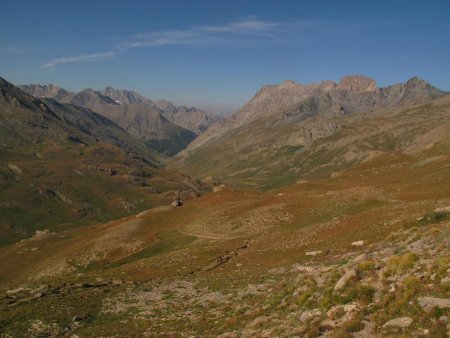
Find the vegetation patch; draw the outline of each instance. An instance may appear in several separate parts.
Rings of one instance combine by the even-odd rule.
[[[407,270],[412,268],[417,260],[418,260],[418,256],[414,253],[409,252],[399,256],[394,256],[389,259],[387,263],[385,272],[385,276],[387,276],[404,272]]]
[[[417,221],[418,225],[425,225],[438,223],[448,219],[450,219],[450,214],[449,212],[441,211],[434,211],[424,215],[421,219]]]

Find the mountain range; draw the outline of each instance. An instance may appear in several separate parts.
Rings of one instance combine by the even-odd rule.
[[[213,124],[172,160],[171,166],[195,176],[215,176],[238,186],[269,187],[291,183],[303,178],[324,178],[347,167],[368,159],[387,148],[406,149],[411,141],[411,128],[438,127],[439,121],[418,114],[417,118],[424,121],[414,123],[404,114],[395,114],[409,107],[419,106],[447,94],[415,76],[406,82],[378,89],[374,80],[364,76],[347,76],[338,83],[331,81],[308,84],[297,84],[292,81],[286,81],[279,85],[265,86],[237,112]],[[377,125],[372,129],[367,130],[372,121]]]
[[[112,120],[132,135],[141,139],[151,148],[167,155],[173,155],[185,148],[198,134],[205,130],[212,123],[218,119],[210,113],[206,113],[195,108],[180,107],[174,106],[171,102],[163,100],[154,102],[133,91],[117,90],[111,87],[107,87],[101,91],[96,91],[92,89],[86,89],[77,93],[73,93],[51,84],[49,85],[24,85],[19,87],[31,95],[40,98],[51,98],[61,103],[69,103],[90,109]]]
[[[151,101],[136,93],[109,88],[71,93],[53,85],[23,87],[27,92],[0,78],[0,332],[6,337],[142,337],[214,336],[220,337],[447,337],[450,332],[450,249],[450,95],[415,77],[404,83],[382,88],[365,76],[347,76],[339,82],[329,81],[303,85],[290,81],[264,87],[235,114],[218,121],[195,109],[174,106],[168,101]]]
[[[61,103],[52,98],[38,99],[28,94],[0,77],[0,152],[1,156],[0,173],[0,233],[3,244],[16,240],[44,227],[52,229],[58,228],[62,229],[119,217],[139,211],[144,207],[168,203],[181,191],[186,199],[209,189],[207,185],[181,174],[161,168],[165,156],[130,134],[111,120],[87,108],[69,103]],[[92,95],[88,91],[75,97],[73,101],[100,96]],[[58,89],[53,92],[67,95]]]

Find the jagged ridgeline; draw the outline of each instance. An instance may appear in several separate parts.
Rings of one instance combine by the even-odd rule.
[[[405,82],[382,88],[377,87],[375,80],[362,76],[347,76],[338,83],[331,81],[307,84],[297,84],[290,80],[278,85],[265,86],[235,114],[215,123],[196,139],[171,162],[172,167],[198,177],[215,176],[235,186],[267,189],[294,183],[299,180],[328,178],[351,166],[368,160],[386,151],[405,151],[412,146],[416,138],[425,130],[432,130],[441,125],[439,109],[426,104],[446,94],[416,76]]]
[[[162,154],[139,139],[134,137],[111,120],[85,107],[71,103],[61,103],[53,99],[37,99],[4,80],[0,80],[0,237],[3,244],[31,235],[35,230],[42,229],[60,230],[76,226],[114,219],[138,212],[151,206],[170,203],[178,191],[184,191],[186,199],[205,190],[206,185],[181,174],[161,169]],[[88,92],[75,96],[70,101],[96,102],[86,98],[100,98],[109,105],[117,105],[114,100]],[[68,92],[52,86],[41,89],[43,97],[51,95],[63,101]],[[171,124],[171,128],[181,128]]]
[[[57,86],[51,85],[24,85],[19,88],[38,98],[52,98],[61,103],[69,103],[90,109],[110,119],[116,123],[130,134],[142,140],[149,148],[166,155],[174,155],[183,149],[200,133],[207,129],[209,125],[218,119],[213,115],[202,111],[194,107],[176,106],[167,100],[152,101],[133,91],[119,90],[107,86],[103,91],[96,91],[92,89],[87,89],[77,93],[71,93]]]

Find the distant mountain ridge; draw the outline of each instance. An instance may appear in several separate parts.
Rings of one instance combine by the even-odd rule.
[[[218,120],[212,113],[208,113],[194,107],[176,106],[171,101],[163,100],[153,101],[145,97],[134,91],[115,89],[111,87],[107,87],[100,93],[112,99],[119,104],[142,104],[160,110],[160,112],[165,118],[181,127],[191,131],[197,135],[204,131],[213,123]]]
[[[228,131],[248,124],[262,118],[281,116],[285,119],[294,118],[299,119],[320,115],[330,116],[335,115],[365,113],[383,108],[390,108],[422,102],[436,98],[446,93],[438,89],[418,77],[413,77],[405,83],[400,83],[381,88],[377,87],[375,80],[362,75],[345,76],[339,83],[329,80],[315,83],[303,84],[298,84],[289,79],[278,85],[268,85],[261,88],[240,110],[226,118],[215,123],[203,134],[194,141],[185,151],[189,151],[204,144],[211,138],[215,138]]]
[[[374,80],[364,76],[345,76],[339,83],[328,81],[306,84],[297,84],[293,81],[286,81],[278,85],[264,86],[237,112],[213,124],[170,162],[171,166],[196,177],[214,176],[232,184],[267,188],[294,182],[300,177],[323,178],[330,174],[366,160],[378,153],[390,149],[406,150],[424,129],[432,130],[440,122],[435,117],[417,114],[417,119],[407,118],[398,112],[430,103],[446,94],[416,76],[405,82],[379,89]],[[395,111],[399,114],[394,117],[384,118]],[[369,131],[365,125],[373,125]],[[443,133],[437,132],[440,138]]]
[[[52,84],[46,85],[33,84],[18,86],[23,90],[32,95],[39,98],[52,98],[60,102],[74,104],[89,108],[100,113],[105,114],[106,109],[104,103],[111,105],[121,105],[140,104],[149,108],[153,111],[161,114],[164,118],[177,125],[192,132],[197,135],[206,130],[210,125],[219,119],[211,113],[208,113],[194,107],[176,106],[171,102],[166,100],[153,101],[134,91],[118,89],[109,86],[100,91],[96,91],[91,89],[86,89],[78,93],[72,93]]]
[[[2,120],[0,124],[0,129],[5,140],[11,140],[15,139],[21,142],[40,144],[38,143],[61,145],[73,142],[83,144],[94,144],[101,141],[118,146],[128,151],[132,151],[141,155],[146,154],[146,159],[154,166],[158,166],[161,156],[147,148],[140,142],[131,136],[123,129],[109,119],[87,108],[69,103],[61,103],[53,99],[37,99],[0,77],[0,100]],[[60,92],[61,90],[52,88],[53,93]]]

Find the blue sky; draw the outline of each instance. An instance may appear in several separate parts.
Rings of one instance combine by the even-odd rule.
[[[450,0],[424,1],[402,0],[355,1],[294,0],[222,1],[209,0],[199,1],[101,1],[63,1],[59,0],[21,1],[0,0],[0,75],[15,84],[36,83],[54,83],[74,92],[88,87],[100,89],[108,85],[118,88],[135,90],[152,99],[166,98],[178,104],[193,105],[219,112],[239,109],[262,85],[278,83],[290,78],[301,84],[329,79],[336,80],[347,74],[364,74],[374,78],[382,86],[405,81],[416,74],[440,88],[450,92]]]

